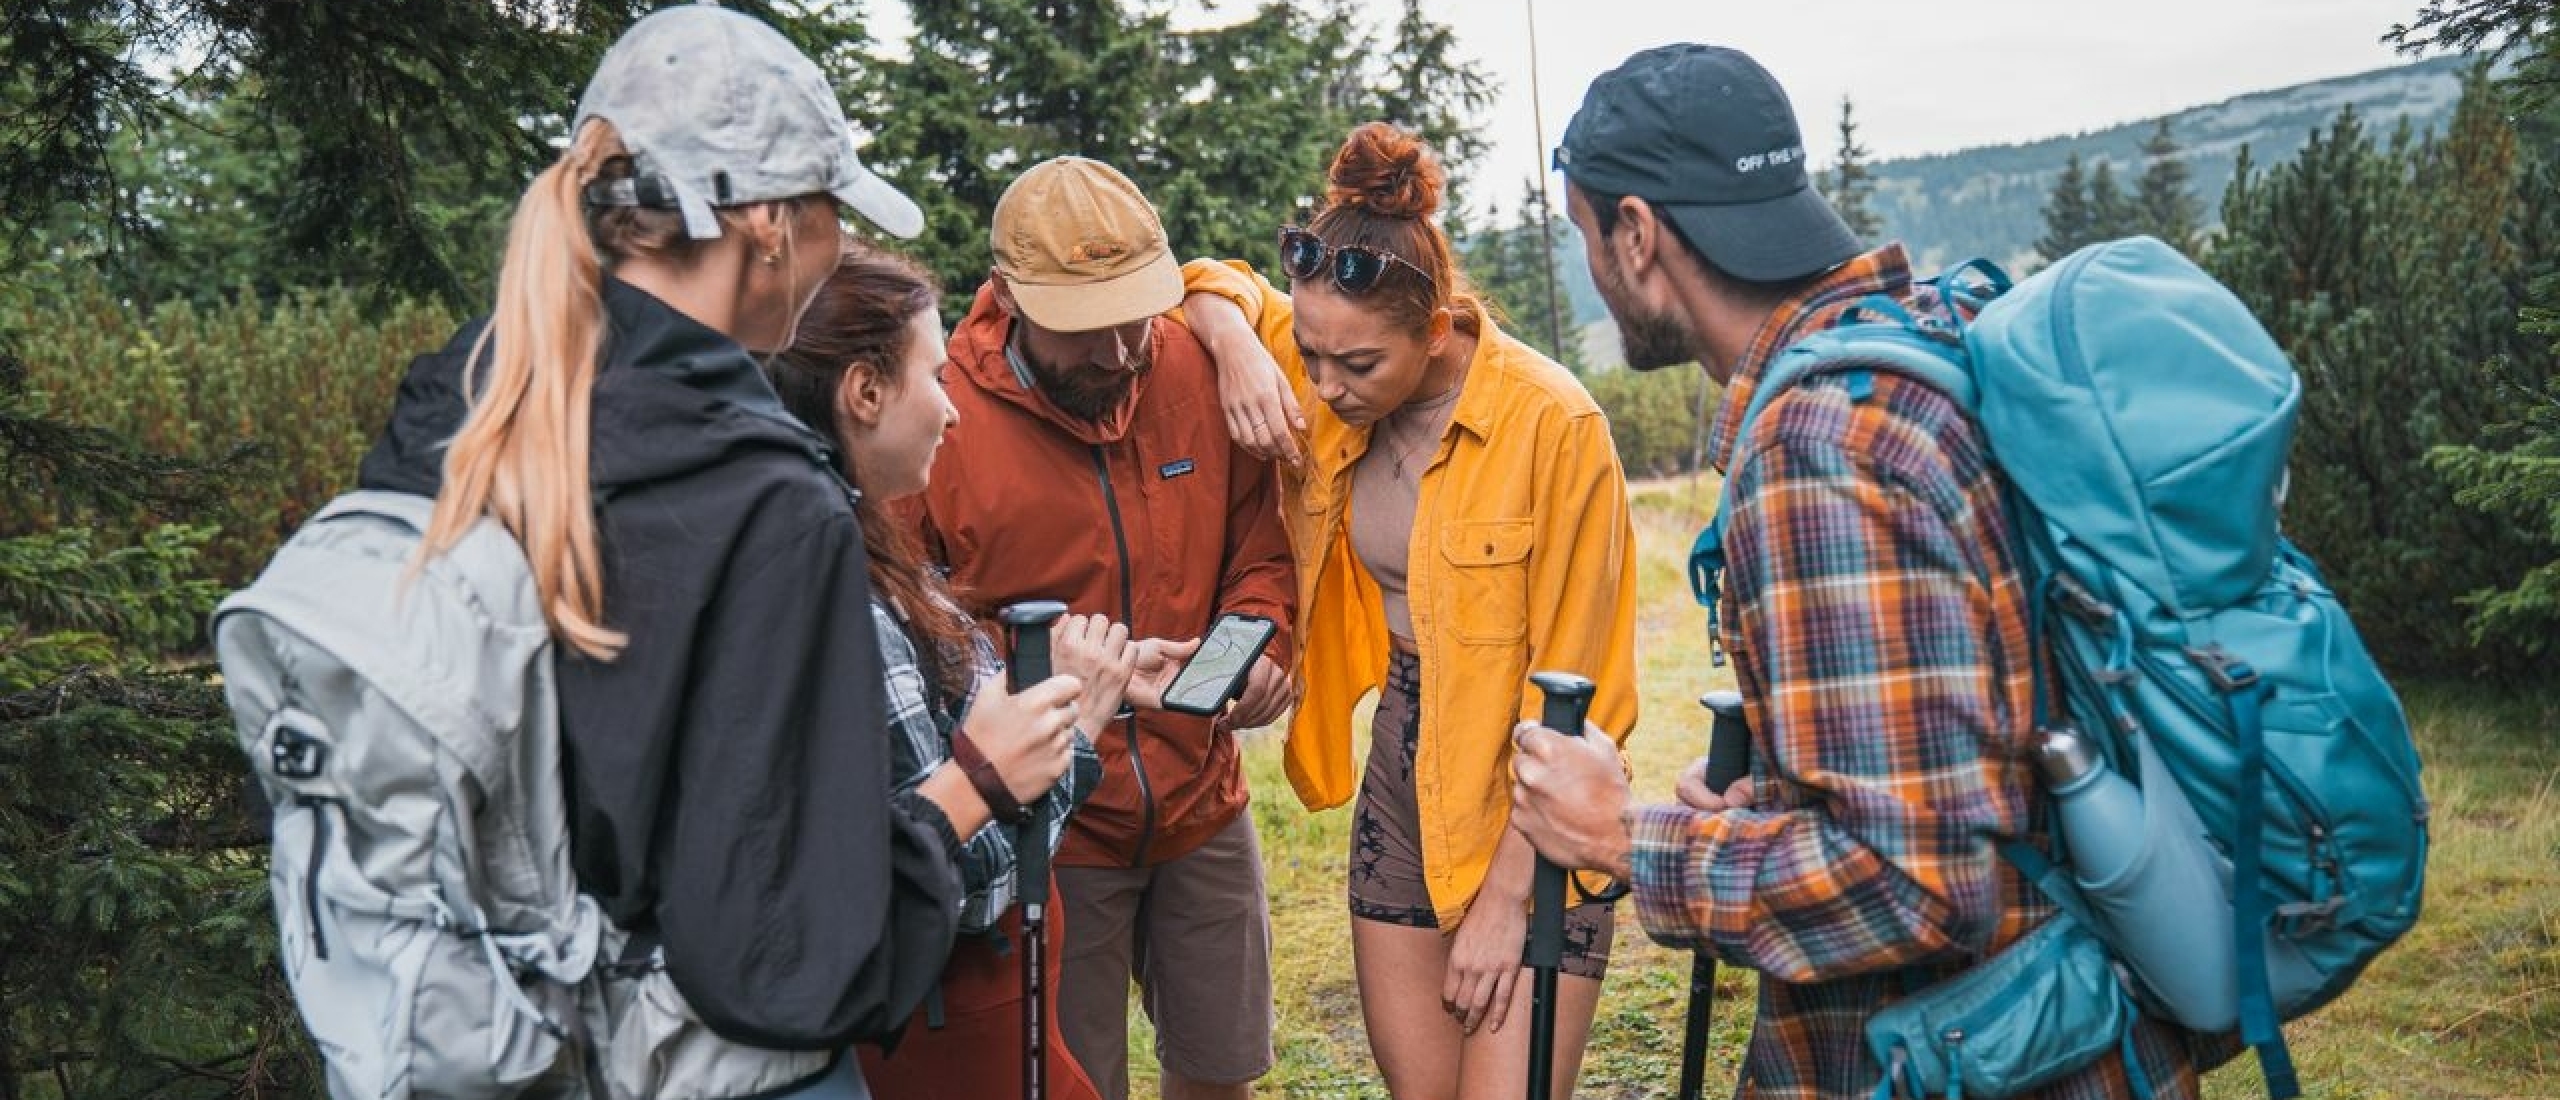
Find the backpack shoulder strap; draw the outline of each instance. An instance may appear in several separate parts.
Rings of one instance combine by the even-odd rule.
[[[1693,544],[1687,568],[1693,596],[1707,612],[1711,660],[1718,667],[1725,662],[1719,626],[1721,574],[1727,562],[1722,537],[1735,485],[1750,454],[1753,427],[1777,396],[1812,378],[1834,374],[1847,374],[1852,391],[1861,401],[1872,392],[1872,373],[1887,372],[1940,390],[1969,413],[1975,408],[1975,389],[1970,372],[1970,361],[1961,344],[1916,321],[1901,304],[1878,294],[1853,307],[1853,314],[1881,313],[1888,322],[1847,324],[1797,342],[1774,359],[1758,383],[1740,419],[1715,515]]]
[[[456,733],[483,728],[513,728],[518,715],[494,713],[471,689],[471,678],[498,669],[527,670],[548,645],[548,634],[521,551],[494,521],[482,520],[460,543],[412,577],[407,570],[433,507],[432,499],[408,494],[361,490],[335,499],[294,535],[255,582],[224,600],[213,616],[217,639],[227,618],[248,613],[270,619],[331,654],[434,734],[475,774],[488,778],[500,765],[493,742]],[[478,660],[457,666],[453,646],[462,637],[476,638]],[[361,521],[343,530],[331,529],[350,519]]]

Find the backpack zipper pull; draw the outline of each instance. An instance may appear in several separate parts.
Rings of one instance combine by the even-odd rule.
[[[312,839],[306,864],[303,900],[311,929],[316,957],[323,962],[329,959],[329,949],[322,921],[322,909],[319,891],[322,868],[330,832],[328,809],[334,800],[307,795],[297,796],[296,802],[314,814]]]

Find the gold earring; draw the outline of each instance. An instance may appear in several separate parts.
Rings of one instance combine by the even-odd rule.
[[[780,259],[780,254],[777,252],[768,252],[763,258],[764,264],[768,267],[778,266]]]

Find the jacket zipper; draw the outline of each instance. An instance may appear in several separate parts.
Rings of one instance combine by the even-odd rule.
[[[1089,447],[1110,521],[1118,556],[1119,582],[1122,622],[1135,632],[1130,557],[1123,519],[1109,471],[1106,453],[1100,445]],[[1156,806],[1142,758],[1137,719],[1133,715],[1124,721],[1131,765],[1138,786],[1141,803],[1140,829],[1130,865],[1133,869],[1144,866],[1144,856],[1155,827]]]

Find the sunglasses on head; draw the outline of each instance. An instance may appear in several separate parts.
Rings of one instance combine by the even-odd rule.
[[[1429,282],[1435,282],[1429,272],[1396,254],[1360,245],[1332,246],[1306,228],[1290,225],[1279,230],[1280,267],[1292,281],[1309,281],[1328,274],[1333,284],[1348,295],[1364,295],[1374,289],[1389,268],[1398,264]]]

